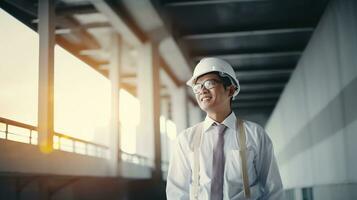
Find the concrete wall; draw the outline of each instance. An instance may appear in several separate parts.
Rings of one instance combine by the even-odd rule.
[[[105,159],[88,156],[72,153],[54,150],[52,153],[48,154],[41,153],[38,146],[5,140],[0,139],[0,173],[18,173],[41,174],[69,175],[80,176],[110,176],[109,165],[109,160]]]
[[[9,175],[7,176],[0,176],[0,200],[41,200],[45,199],[58,200],[109,200],[150,199],[158,200],[165,199],[165,185],[161,182],[159,183],[148,180],[139,179],[135,180],[131,179],[87,177],[72,177],[50,176],[14,176]]]
[[[333,185],[352,184],[357,182],[357,148],[355,144],[357,140],[357,30],[357,0],[333,0],[328,5],[316,29],[278,103],[266,126],[267,130],[273,141],[284,185],[287,188],[312,187],[317,190],[322,185]],[[327,199],[315,194],[315,199]]]

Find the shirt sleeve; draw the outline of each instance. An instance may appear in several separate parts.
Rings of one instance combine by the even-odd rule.
[[[283,187],[278,167],[276,159],[274,154],[273,145],[271,140],[263,128],[259,127],[258,130],[261,136],[260,147],[257,161],[257,165],[258,177],[262,185],[264,190],[263,199],[270,200],[283,200]]]
[[[191,173],[192,173],[189,164],[188,156],[187,152],[184,151],[188,148],[187,143],[184,142],[181,134],[177,138],[174,145],[173,152],[171,156],[169,167],[167,179],[166,191],[167,199],[170,200],[189,200],[189,192]]]

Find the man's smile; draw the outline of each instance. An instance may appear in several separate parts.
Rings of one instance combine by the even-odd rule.
[[[213,97],[206,95],[200,98],[202,99],[199,99],[203,102],[204,101],[208,101]]]

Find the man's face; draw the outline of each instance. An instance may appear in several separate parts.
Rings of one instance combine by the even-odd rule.
[[[224,89],[224,87],[220,80],[219,76],[216,74],[212,73],[208,73],[208,74],[203,75],[197,79],[195,84],[203,84],[205,81],[210,80],[214,80],[215,84],[214,88],[208,89],[204,88],[203,86],[200,92],[195,94],[196,98],[197,101],[201,109],[206,112],[218,112],[224,108],[226,107],[224,106],[230,105],[230,99],[231,97],[229,89]]]

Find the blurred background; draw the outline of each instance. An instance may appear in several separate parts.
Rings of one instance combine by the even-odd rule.
[[[241,83],[241,92],[234,101],[232,107],[236,115],[264,126],[273,142],[287,200],[357,200],[357,132],[357,0],[142,0],[0,0],[0,199],[8,200],[33,199],[47,200],[122,199],[126,200],[147,199],[165,199],[165,183],[173,141],[182,130],[204,119],[205,115],[199,108],[191,89],[185,85],[198,61],[203,57],[212,56],[223,58],[232,64]]]

